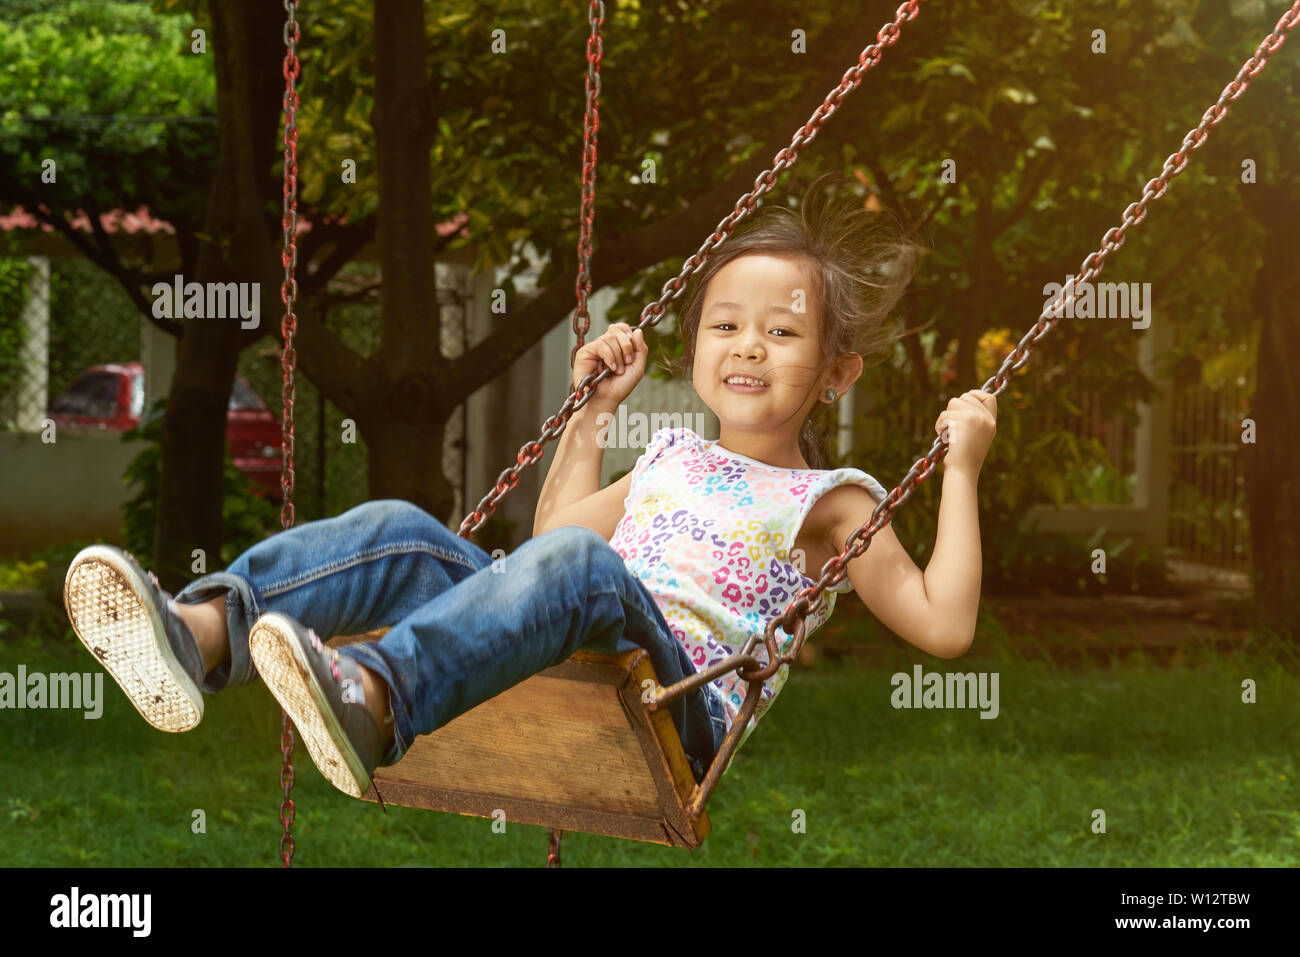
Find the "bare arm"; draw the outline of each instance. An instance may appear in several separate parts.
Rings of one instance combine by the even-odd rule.
[[[552,525],[552,520],[569,506],[600,491],[600,477],[604,451],[598,441],[598,434],[603,431],[599,417],[602,412],[613,414],[605,405],[590,401],[571,417],[561,437],[538,499],[533,534],[537,535]]]
[[[982,579],[982,555],[976,487],[980,468],[995,431],[996,399],[976,389],[954,400],[936,423],[936,431],[950,426],[950,448],[943,465],[942,490],[934,552],[924,572],[918,569],[889,526],[873,537],[872,544],[863,555],[849,563],[847,573],[862,601],[885,625],[910,642],[939,658],[955,658],[967,652],[974,637]],[[850,534],[870,520],[876,503],[865,489],[854,485],[832,490],[837,496],[831,522],[834,551],[841,551]]]
[[[571,416],[561,437],[538,499],[533,531],[534,536],[559,525],[575,524],[601,531],[607,539],[613,536],[613,526],[604,531],[615,511],[620,519],[630,480],[613,485],[601,492],[600,476],[604,450],[601,444],[607,434],[609,418],[644,375],[648,352],[641,329],[634,330],[625,323],[614,323],[603,335],[579,349],[574,358],[573,380],[575,388],[584,377],[605,365],[614,374],[598,385],[583,407]],[[599,515],[583,515],[574,506],[581,502],[592,502],[598,507]]]
[[[848,563],[847,574],[862,602],[885,625],[908,642],[937,657],[954,659],[967,651],[974,633],[982,573],[974,479],[956,471],[945,471],[935,549],[924,573],[913,561],[889,525],[874,535],[866,552]],[[876,504],[867,490],[859,486],[843,486],[830,492],[835,507],[829,544],[835,553],[842,551],[851,533],[870,520]]]
[[[944,467],[935,548],[924,574],[925,591],[928,597],[930,612],[936,622],[942,623],[939,632],[951,654],[939,657],[957,657],[969,649],[975,630],[982,579],[982,556],[977,497],[977,473]]]

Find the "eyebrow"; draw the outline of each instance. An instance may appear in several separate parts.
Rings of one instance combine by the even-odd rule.
[[[740,311],[743,307],[738,303],[730,301],[720,301],[715,303],[710,307],[709,312],[721,307],[736,311]],[[773,304],[767,307],[767,312],[774,312],[792,315],[797,315],[791,307]]]

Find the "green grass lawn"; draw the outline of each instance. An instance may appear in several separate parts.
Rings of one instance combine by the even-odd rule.
[[[796,670],[776,705],[736,759],[709,803],[714,832],[697,852],[565,832],[562,855],[567,866],[1217,866],[1294,866],[1300,859],[1300,800],[1296,754],[1300,749],[1300,671],[1290,644],[1258,642],[1232,654],[1191,648],[1171,667],[1137,655],[1067,667],[1021,657],[987,620],[971,654],[951,662],[911,653],[894,639],[881,639],[874,660],[845,659]],[[277,866],[280,709],[260,683],[208,697],[202,725],[188,734],[166,735],[148,726],[105,674],[103,717],[87,721],[79,711],[0,711],[0,866]],[[491,821],[353,801],[326,785],[301,747],[296,759],[296,866],[543,866],[548,830],[519,824],[494,835]],[[890,675],[917,662],[928,671],[986,671],[999,673],[1000,715],[988,721],[975,710],[894,710]],[[70,630],[58,641],[0,641],[0,671],[97,671]],[[1258,704],[1242,703],[1242,681],[1255,681]],[[1093,833],[1093,809],[1105,811],[1106,833]],[[192,833],[195,809],[206,815],[206,833]],[[806,822],[803,834],[791,827],[797,810]]]

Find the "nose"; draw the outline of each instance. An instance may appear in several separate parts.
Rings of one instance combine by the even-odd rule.
[[[752,330],[736,340],[736,344],[733,350],[733,354],[736,358],[757,359],[761,352],[761,340],[756,337]]]

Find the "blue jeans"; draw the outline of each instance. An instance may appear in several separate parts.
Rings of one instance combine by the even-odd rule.
[[[307,523],[271,536],[240,555],[228,569],[198,578],[175,596],[179,603],[200,603],[225,590],[231,659],[208,674],[202,686],[207,693],[250,682],[255,675],[247,635],[260,615],[272,611],[287,615],[325,638],[392,627],[378,642],[348,645],[338,651],[378,673],[388,684],[395,742],[379,764],[396,764],[417,735],[426,734],[538,672],[565,660],[580,648],[609,654],[644,647],[661,685],[668,686],[696,672],[688,654],[674,636],[652,596],[608,542],[591,529],[565,526],[535,537],[498,561],[415,505],[398,499],[365,503],[337,517]],[[708,684],[667,706],[698,782],[726,734],[721,696]]]

